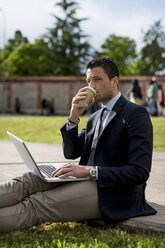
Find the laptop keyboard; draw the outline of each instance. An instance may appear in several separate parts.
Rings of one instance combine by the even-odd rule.
[[[56,169],[57,168],[52,165],[45,164],[47,165],[42,164],[44,165],[40,165],[38,166],[41,171],[42,172],[48,176],[50,178],[52,178],[52,174]]]

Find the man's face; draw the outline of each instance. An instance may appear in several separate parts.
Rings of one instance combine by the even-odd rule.
[[[104,71],[101,67],[94,67],[96,68],[88,69],[87,68],[86,76],[86,80],[89,86],[95,89],[96,90],[96,94],[95,101],[101,101],[104,105],[115,96],[118,92],[117,83],[118,85],[118,78],[116,77],[110,80],[106,73]]]

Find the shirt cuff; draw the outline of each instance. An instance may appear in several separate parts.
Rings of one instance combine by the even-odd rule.
[[[70,126],[69,127],[68,123],[66,123],[66,131],[68,131],[75,127],[76,125],[77,127],[77,124]]]

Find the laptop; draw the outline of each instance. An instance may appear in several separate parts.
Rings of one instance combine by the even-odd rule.
[[[52,174],[56,169],[67,163],[36,163],[32,155],[28,149],[24,141],[19,138],[8,131],[7,132],[7,133],[17,150],[19,154],[23,160],[26,166],[37,175],[45,181],[48,182],[61,182],[76,181],[89,180],[89,177],[81,178],[71,177],[66,177],[65,179],[61,179],[57,177],[53,177]]]

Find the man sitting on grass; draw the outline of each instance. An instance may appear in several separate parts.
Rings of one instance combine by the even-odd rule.
[[[31,172],[25,174],[21,177],[0,184],[0,231],[5,231],[13,229],[18,229],[46,222],[76,221],[92,219],[103,219],[109,222],[127,219],[133,217],[154,214],[157,213],[152,207],[148,205],[145,199],[145,189],[151,168],[153,133],[150,118],[145,108],[130,102],[123,97],[118,89],[119,75],[118,69],[116,65],[111,59],[102,57],[92,60],[87,66],[86,80],[88,85],[96,91],[95,101],[102,101],[103,109],[96,111],[89,119],[85,128],[78,135],[78,127],[79,117],[88,105],[78,101],[86,98],[87,92],[81,88],[73,99],[68,123],[62,127],[63,144],[64,154],[67,159],[75,159],[80,157],[80,161],[79,165],[72,163],[67,164],[54,172],[54,176],[58,176],[64,178],[69,176],[80,177],[90,177],[90,180],[77,182],[57,183],[47,183]]]

